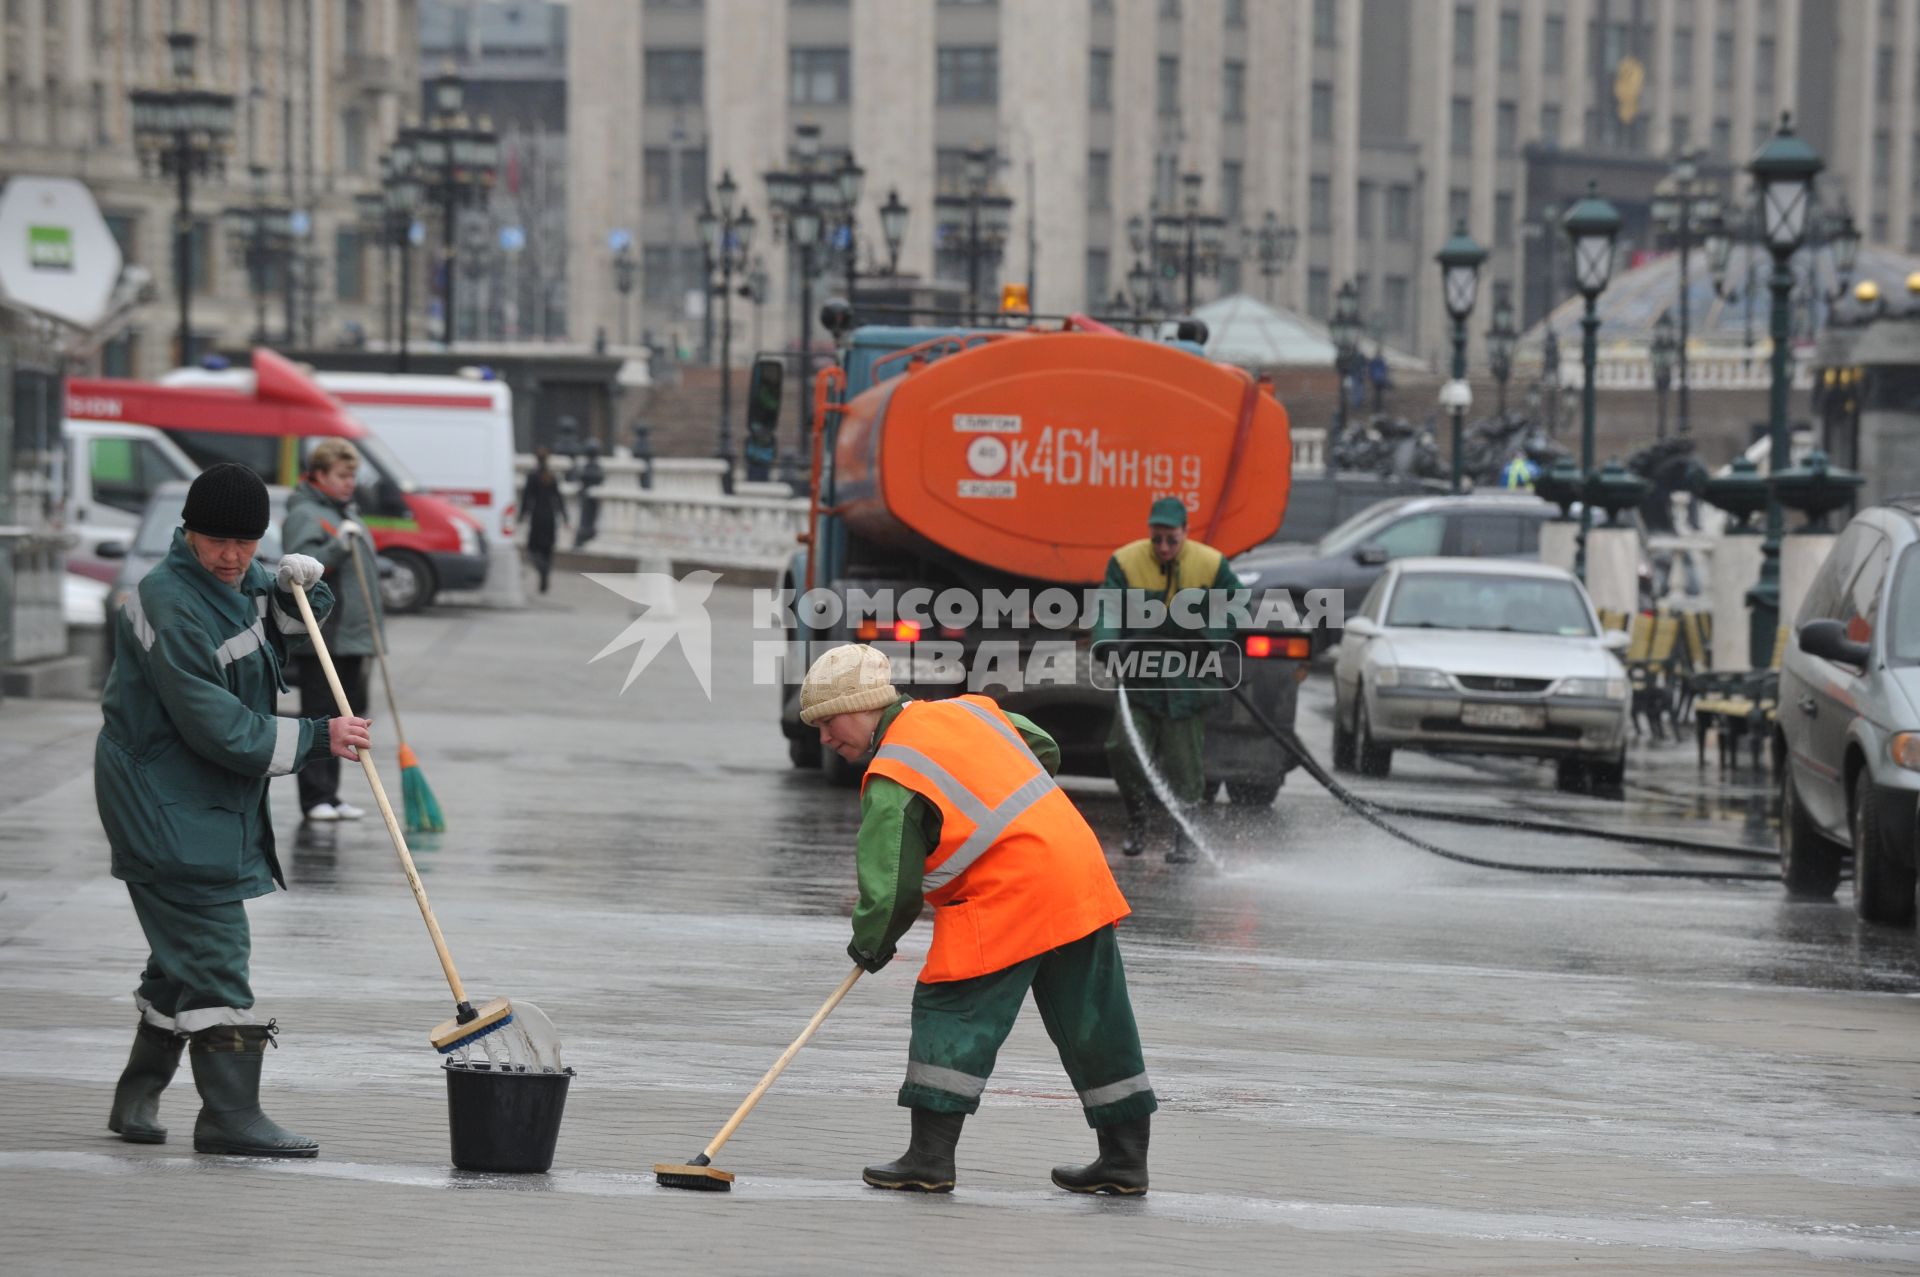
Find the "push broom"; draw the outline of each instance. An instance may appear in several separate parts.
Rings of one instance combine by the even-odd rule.
[[[359,554],[355,550],[350,556],[368,617],[375,655],[398,742],[398,755],[401,772],[405,826],[408,832],[443,832],[446,827],[441,809],[407,740],[398,710],[371,591]]]
[[[664,1187],[711,1191],[729,1191],[735,1176],[712,1166],[711,1159],[727,1141],[775,1081],[861,976],[862,968],[856,966],[814,1015],[801,1033],[783,1053],[703,1151],[686,1164],[655,1164],[657,1183]]]
[[[513,1007],[508,999],[496,998],[476,1010],[469,1001],[407,846],[405,837],[377,774],[371,750],[363,747],[357,753],[421,914],[429,932],[456,1005],[456,1016],[432,1029],[429,1040],[442,1055],[460,1050],[513,1023]],[[341,716],[352,717],[352,711],[303,587],[293,582],[290,587]]]

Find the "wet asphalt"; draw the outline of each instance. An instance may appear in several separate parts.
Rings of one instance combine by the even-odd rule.
[[[452,827],[413,842],[429,893],[470,989],[537,1003],[558,1027],[575,1080],[553,1175],[515,1179],[450,1171],[444,1091],[425,1033],[451,1010],[444,980],[378,823],[301,830],[286,781],[275,811],[292,890],[252,906],[259,1010],[280,1020],[285,1048],[267,1059],[269,1112],[323,1141],[320,1162],[286,1167],[195,1157],[186,1138],[194,1107],[184,1073],[162,1108],[173,1142],[135,1149],[101,1129],[133,1016],[129,995],[143,951],[123,890],[107,876],[88,774],[96,707],[8,701],[0,723],[0,1216],[30,1272],[96,1272],[166,1255],[151,1272],[256,1268],[259,1252],[219,1247],[190,1265],[184,1251],[238,1210],[289,1271],[405,1268],[484,1232],[491,1270],[821,1272],[867,1267],[954,1271],[1666,1272],[1920,1271],[1920,953],[1913,934],[1858,923],[1848,903],[1787,902],[1776,885],[1531,877],[1449,863],[1392,840],[1295,773],[1272,809],[1206,811],[1204,864],[1112,858],[1134,912],[1121,937],[1161,1109],[1155,1125],[1153,1193],[1143,1202],[1082,1201],[1051,1189],[1044,1168],[1088,1155],[1092,1142],[1035,1015],[1022,1017],[960,1148],[961,1190],[948,1201],[902,1200],[860,1187],[859,1166],[897,1154],[906,1123],[895,1105],[918,934],[891,968],[862,982],[716,1161],[741,1177],[725,1199],[655,1188],[650,1165],[696,1153],[845,972],[855,798],[788,764],[771,687],[755,685],[748,593],[724,582],[713,594],[711,699],[677,649],[664,652],[622,692],[633,648],[592,660],[635,616],[630,603],[570,573],[524,613],[445,609],[392,627],[406,725]],[[1696,767],[1692,741],[1636,744],[1623,801],[1558,795],[1544,764],[1399,755],[1392,779],[1355,786],[1387,802],[1531,816],[1768,850],[1775,835],[1766,776]],[[1720,868],[1768,867],[1512,830],[1407,822],[1450,849],[1523,863]],[[1067,787],[1114,848],[1121,810],[1107,781],[1071,780]],[[1302,691],[1301,735],[1324,752],[1331,695],[1320,673]]]

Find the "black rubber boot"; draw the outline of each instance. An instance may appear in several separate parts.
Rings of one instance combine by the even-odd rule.
[[[1051,1177],[1056,1186],[1077,1193],[1136,1196],[1145,1194],[1148,1187],[1147,1155],[1149,1140],[1150,1117],[1144,1117],[1095,1129],[1101,1154],[1095,1162],[1083,1167],[1066,1166],[1054,1167]]]
[[[107,1127],[129,1143],[156,1144],[165,1142],[168,1130],[157,1121],[160,1096],[175,1075],[186,1039],[175,1033],[155,1026],[143,1018],[139,1023],[127,1064],[118,1082]]]
[[[1126,832],[1121,848],[1123,855],[1133,857],[1142,855],[1149,837],[1149,827],[1145,814],[1140,812],[1128,812],[1127,817]]]
[[[1166,861],[1171,864],[1191,864],[1196,860],[1193,843],[1183,827],[1176,822],[1176,826],[1172,845],[1166,854]]]
[[[264,1050],[277,1032],[277,1023],[262,1025],[221,1025],[192,1034],[190,1056],[194,1080],[204,1103],[195,1125],[194,1144],[196,1152],[243,1156],[302,1158],[317,1157],[318,1141],[284,1130],[264,1114],[259,1105],[259,1084]]]
[[[894,1190],[939,1193],[951,1192],[955,1185],[954,1151],[966,1115],[935,1112],[917,1107],[911,1109],[911,1135],[909,1149],[892,1163],[864,1168],[863,1181],[870,1186]]]

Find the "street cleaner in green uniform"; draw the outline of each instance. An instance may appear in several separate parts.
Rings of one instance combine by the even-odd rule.
[[[95,749],[96,804],[112,851],[111,873],[125,882],[151,952],[134,999],[141,1014],[129,1060],[116,1089],[108,1128],[132,1143],[164,1143],[157,1107],[187,1044],[202,1106],[193,1132],[196,1152],[235,1155],[313,1158],[319,1144],[275,1125],[258,1105],[262,1054],[278,1027],[255,1022],[249,976],[250,932],[243,902],[283,886],[267,802],[268,780],[330,755],[354,759],[370,742],[365,719],[276,717],[288,636],[304,629],[290,585],[301,584],[318,615],[332,604],[318,561],[288,554],[272,573],[253,560],[270,518],[268,491],[246,466],[221,463],[193,481],[169,555],[144,578],[115,620],[117,655],[102,696],[104,724]]]
[[[1188,537],[1186,507],[1180,499],[1166,496],[1151,503],[1148,536],[1119,548],[1109,560],[1102,589],[1119,592],[1126,606],[1119,616],[1108,610],[1099,619],[1092,636],[1095,643],[1119,639],[1165,639],[1187,644],[1224,637],[1230,627],[1189,628],[1181,624],[1172,606],[1178,593],[1190,590],[1229,592],[1245,589],[1220,551]],[[1218,694],[1197,677],[1183,675],[1155,679],[1150,687],[1127,687],[1130,715],[1140,746],[1182,808],[1193,808],[1204,800],[1204,720]],[[1161,806],[1127,730],[1126,722],[1117,706],[1104,746],[1127,813],[1127,834],[1121,850],[1130,857],[1146,850],[1150,814]],[[1194,857],[1184,830],[1176,819],[1174,841],[1165,858],[1172,863],[1190,863]],[[1129,617],[1140,615],[1144,599],[1166,607],[1166,615],[1155,625],[1127,625]],[[1210,621],[1205,600],[1190,611]],[[1225,594],[1213,593],[1209,600],[1222,600]]]
[[[884,968],[925,904],[933,906],[933,938],[912,1001],[910,1053],[898,1101],[911,1115],[910,1146],[901,1158],[864,1169],[863,1180],[874,1188],[949,1193],[956,1183],[954,1152],[965,1116],[974,1112],[1029,989],[1098,1139],[1099,1157],[1089,1165],[1055,1167],[1052,1182],[1072,1192],[1130,1195],[1146,1193],[1150,1115],[1158,1108],[1144,1062],[1113,923],[1130,913],[1094,833],[1053,778],[1061,760],[1057,744],[1044,730],[979,695],[905,702],[893,687],[888,657],[874,647],[847,644],[824,653],[801,684],[801,719],[820,730],[822,744],[850,762],[866,762],[857,848],[858,896],[848,954],[869,973]]]

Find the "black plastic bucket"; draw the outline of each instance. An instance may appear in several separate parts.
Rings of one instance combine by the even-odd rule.
[[[572,1070],[545,1072],[496,1070],[486,1062],[461,1064],[450,1061],[443,1066],[448,1088],[452,1164],[459,1169],[484,1172],[545,1173],[552,1166]]]

